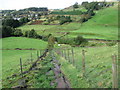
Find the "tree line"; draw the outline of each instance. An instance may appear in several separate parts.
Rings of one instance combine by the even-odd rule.
[[[5,37],[15,36],[19,36],[23,35],[22,31],[17,29],[15,29],[15,28],[20,26],[30,21],[29,20],[27,17],[24,17],[19,20],[15,20],[12,18],[7,18],[2,20],[2,35],[3,39]]]
[[[31,7],[29,8],[19,10],[22,11],[48,11],[48,8],[46,7],[38,7],[40,8],[36,7]]]
[[[10,36],[19,37],[25,37],[30,38],[41,39],[45,41],[49,41],[49,37],[53,35],[52,34],[44,35],[40,35],[33,29],[32,29],[29,31],[25,31],[25,33],[23,33],[21,29],[11,28],[13,27],[7,26],[3,26],[2,29],[2,38],[7,37],[12,37]],[[81,36],[79,34],[77,37],[73,38],[69,38],[61,37],[63,38],[59,37],[54,37],[54,40],[60,44],[68,44],[72,46],[76,45],[80,45],[84,46],[87,42],[88,41]]]

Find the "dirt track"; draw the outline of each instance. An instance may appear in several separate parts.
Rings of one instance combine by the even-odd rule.
[[[60,68],[60,66],[58,60],[56,60],[56,58],[53,54],[52,58],[53,58],[52,64],[53,62],[54,66],[53,70],[56,78],[57,86],[56,88],[70,88],[70,84],[68,80],[67,80],[65,76],[62,72]]]

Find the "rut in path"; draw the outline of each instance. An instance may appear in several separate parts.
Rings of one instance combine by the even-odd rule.
[[[70,84],[68,80],[67,80],[65,76],[60,69],[60,66],[58,60],[56,60],[56,58],[52,53],[52,60],[53,58],[52,62],[54,65],[53,71],[55,75],[56,79],[57,87],[55,88],[70,88]]]

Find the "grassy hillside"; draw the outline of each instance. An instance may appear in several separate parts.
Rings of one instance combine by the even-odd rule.
[[[94,38],[109,39],[118,39],[117,36],[118,38],[117,34],[118,36],[118,10],[117,6],[113,6],[115,7],[112,7],[104,9],[97,11],[96,10],[96,15],[91,19],[85,23],[82,24],[81,28],[75,31],[71,31],[73,32],[72,34],[73,36],[77,34],[82,34],[84,37],[89,38]]]
[[[70,6],[65,8],[61,10],[55,10],[51,12],[51,14],[60,15],[81,15],[82,12],[86,12],[87,11],[83,6],[79,5],[78,4],[78,8],[74,9],[73,6]]]
[[[25,25],[18,28],[21,29],[24,31],[34,29],[38,32],[36,33],[38,33],[42,35],[49,35],[47,34],[52,33],[53,35],[58,37],[64,35],[65,32],[69,32],[68,37],[77,37],[75,36],[80,35],[86,38],[101,39],[106,39],[111,40],[109,39],[117,40],[118,38],[118,8],[116,4],[115,6],[102,9],[98,11],[94,11],[96,12],[96,15],[91,19],[90,19],[86,22],[82,24],[82,25],[78,22],[67,23],[63,25]],[[75,18],[80,18],[79,14],[78,16],[73,17]]]
[[[75,10],[79,10],[84,12],[87,11],[83,6],[79,5],[77,6],[80,7],[75,9]],[[64,8],[63,11],[73,11],[73,9],[74,11],[73,6],[69,6],[71,7]]]

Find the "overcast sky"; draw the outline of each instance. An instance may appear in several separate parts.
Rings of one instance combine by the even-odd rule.
[[[75,4],[73,3],[78,2],[80,5],[82,1],[90,1],[88,2],[93,1],[98,1],[98,0],[0,0],[0,9],[4,10],[5,9],[16,9],[17,10],[30,7],[48,7],[48,9],[61,9],[69,6]],[[100,0],[99,1],[103,1],[104,0]],[[107,0],[109,1],[111,0]]]

